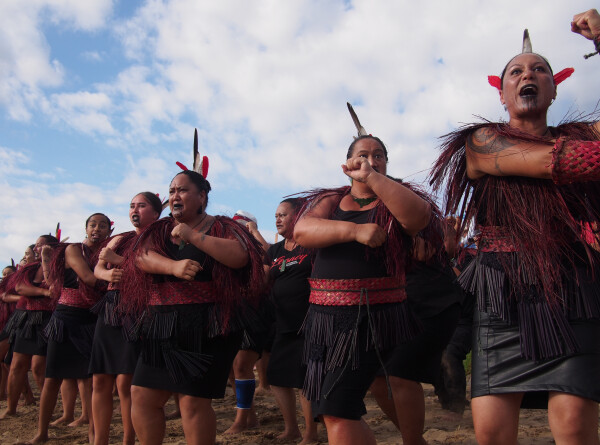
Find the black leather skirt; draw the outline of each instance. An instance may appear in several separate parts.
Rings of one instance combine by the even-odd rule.
[[[596,320],[570,321],[578,346],[577,352],[545,360],[525,360],[521,355],[519,327],[505,322],[488,313],[476,311],[474,315],[473,345],[472,352],[472,397],[496,394],[526,392],[522,406],[529,408],[543,408],[547,406],[548,392],[553,391],[571,394],[600,402],[600,321]]]

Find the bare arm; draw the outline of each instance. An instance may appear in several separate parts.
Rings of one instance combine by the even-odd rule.
[[[29,284],[25,284],[21,283],[16,286],[15,290],[21,295],[28,297],[51,297],[52,295],[50,289],[47,289]]]
[[[14,303],[19,301],[21,297],[20,295],[3,293],[5,294],[2,294],[1,300],[6,303]]]
[[[495,176],[520,176],[544,179],[552,179],[551,169],[553,145],[514,140],[498,136],[494,130],[489,128],[480,128],[468,136],[466,144],[467,166],[467,174],[470,179],[477,179],[487,174]]]
[[[242,268],[248,264],[249,256],[241,242],[236,239],[231,239],[214,237],[202,232],[194,232],[187,224],[179,223],[173,230],[171,234],[175,239],[190,243],[207,254],[217,261],[230,268],[235,269]]]
[[[165,275],[170,275],[190,281],[193,280],[198,271],[202,269],[199,263],[193,260],[187,259],[177,261],[163,256],[153,251],[147,251],[138,258],[137,262],[137,266],[143,271],[150,274]]]
[[[73,244],[67,247],[65,251],[65,265],[73,269],[82,282],[91,287],[95,285],[97,280],[92,271],[88,266],[81,252],[79,245]]]
[[[256,223],[252,221],[248,222],[247,221],[246,227],[248,230],[252,235],[262,246],[265,251],[270,247],[270,245],[264,238],[258,229]]]
[[[102,249],[100,253],[98,262],[95,267],[94,274],[97,278],[113,283],[118,283],[121,279],[123,271],[115,268],[111,269],[107,269],[107,264],[110,263],[114,265],[119,265],[123,263],[124,258],[114,252],[114,248],[122,237],[118,236],[110,241],[107,246]]]

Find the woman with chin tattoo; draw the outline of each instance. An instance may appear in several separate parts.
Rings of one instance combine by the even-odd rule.
[[[101,243],[111,234],[111,222],[107,216],[101,213],[95,213],[86,220],[86,238],[82,243],[60,244],[56,247],[44,246],[41,251],[42,265],[45,281],[49,284],[53,299],[58,298],[58,304],[44,331],[48,341],[46,365],[46,375],[40,401],[40,410],[37,435],[29,443],[36,444],[48,441],[48,428],[57,400],[58,392],[63,381],[77,381],[82,400],[82,406],[85,405],[89,419],[88,440],[93,444],[93,428],[91,404],[92,383],[89,371],[89,365],[92,341],[96,318],[89,310],[99,299],[103,283],[94,276],[93,270]]]
[[[119,297],[119,286],[123,273],[122,265],[126,256],[130,253],[138,237],[148,226],[159,218],[162,211],[162,204],[157,195],[150,192],[143,192],[134,196],[130,203],[129,216],[135,230],[118,235],[112,238],[106,247],[102,248],[94,272],[96,278],[109,282],[109,288],[104,297],[90,309],[98,315],[94,336],[89,370],[93,377],[92,405],[94,428],[94,445],[105,445],[109,444],[109,435],[113,409],[113,387],[116,381],[120,402],[123,427],[123,445],[132,445],[135,441],[135,434],[131,420],[131,382],[139,354],[139,342],[131,340],[127,331],[131,324],[118,309]]]
[[[446,214],[460,214],[460,232],[474,223],[481,232],[477,256],[461,273],[459,281],[463,288],[475,296],[477,306],[474,317],[471,406],[477,442],[481,444],[517,444],[520,407],[547,407],[549,425],[556,444],[598,444],[598,419],[600,352],[600,283],[597,276],[600,255],[594,248],[599,234],[589,230],[600,221],[600,124],[594,119],[564,121],[556,127],[547,125],[547,112],[557,95],[557,85],[571,75],[574,69],[566,69],[554,74],[547,59],[533,52],[527,30],[524,35],[522,52],[509,60],[500,77],[489,76],[490,84],[496,88],[508,113],[508,122],[494,123],[486,122],[465,127],[446,136],[442,154],[432,169],[432,182],[437,188],[446,182]],[[600,14],[594,9],[574,16],[570,30],[594,41],[596,50],[600,50]]]
[[[258,298],[263,287],[262,248],[244,227],[227,217],[206,214],[210,185],[203,175],[191,170],[184,170],[173,178],[169,190],[169,204],[172,216],[155,222],[140,236],[134,261],[125,261],[121,289],[121,304],[128,313],[145,314],[141,329],[142,345],[132,384],[132,421],[139,440],[142,445],[161,444],[165,433],[164,405],[172,394],[179,394],[181,417],[187,444],[213,444],[216,437],[216,417],[211,405],[212,398],[223,398],[229,371],[241,341],[241,328],[234,313],[241,299],[253,300]]]

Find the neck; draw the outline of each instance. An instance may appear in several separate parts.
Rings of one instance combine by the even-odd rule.
[[[207,215],[205,212],[200,213],[202,214],[198,214],[189,220],[183,221],[185,220],[177,220],[178,223],[184,223],[193,228],[197,227],[199,225],[203,222]]]
[[[511,117],[509,124],[510,126],[518,129],[527,133],[538,136],[545,136],[548,132],[548,127],[546,118],[545,114],[536,118],[526,117],[527,118]]]
[[[367,198],[376,196],[372,189],[365,184],[357,181],[353,181],[353,183],[350,192],[354,197],[359,198]]]
[[[83,241],[82,245],[83,244],[90,248],[91,251],[94,252],[97,250],[98,246],[99,243],[95,243],[89,240],[91,239],[87,238]]]

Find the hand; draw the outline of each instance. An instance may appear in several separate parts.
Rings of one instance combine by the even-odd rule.
[[[375,171],[372,167],[367,159],[363,157],[357,157],[355,158],[351,158],[346,161],[346,164],[342,164],[342,169],[345,174],[354,180],[360,182],[365,183],[371,174]]]
[[[111,283],[118,283],[121,281],[123,274],[123,269],[114,268],[109,270],[108,281]]]
[[[42,248],[41,252],[41,256],[42,260],[50,260],[52,255],[52,247],[48,245],[44,245]]]
[[[193,280],[196,275],[202,268],[199,263],[193,260],[187,259],[176,261],[173,267],[172,274],[173,276],[190,281]]]
[[[358,224],[356,228],[355,239],[358,242],[373,248],[381,246],[385,241],[387,236],[385,230],[378,225],[373,223],[369,223],[365,224]]]
[[[176,244],[183,240],[184,243],[188,243],[191,237],[193,231],[186,223],[180,223],[172,230],[171,235],[175,240]]]
[[[257,225],[254,221],[250,221],[246,223],[246,227],[251,234],[254,235],[258,230]]]
[[[575,15],[571,24],[571,31],[580,34],[590,41],[600,36],[600,15],[596,9],[591,9],[585,12]]]
[[[102,248],[99,255],[99,259],[105,261],[105,262],[114,264],[120,261],[120,256],[114,252],[111,248],[107,247],[103,247],[105,248]]]
[[[44,296],[50,298],[51,298],[53,294],[53,289],[51,285],[50,288],[44,290]]]

